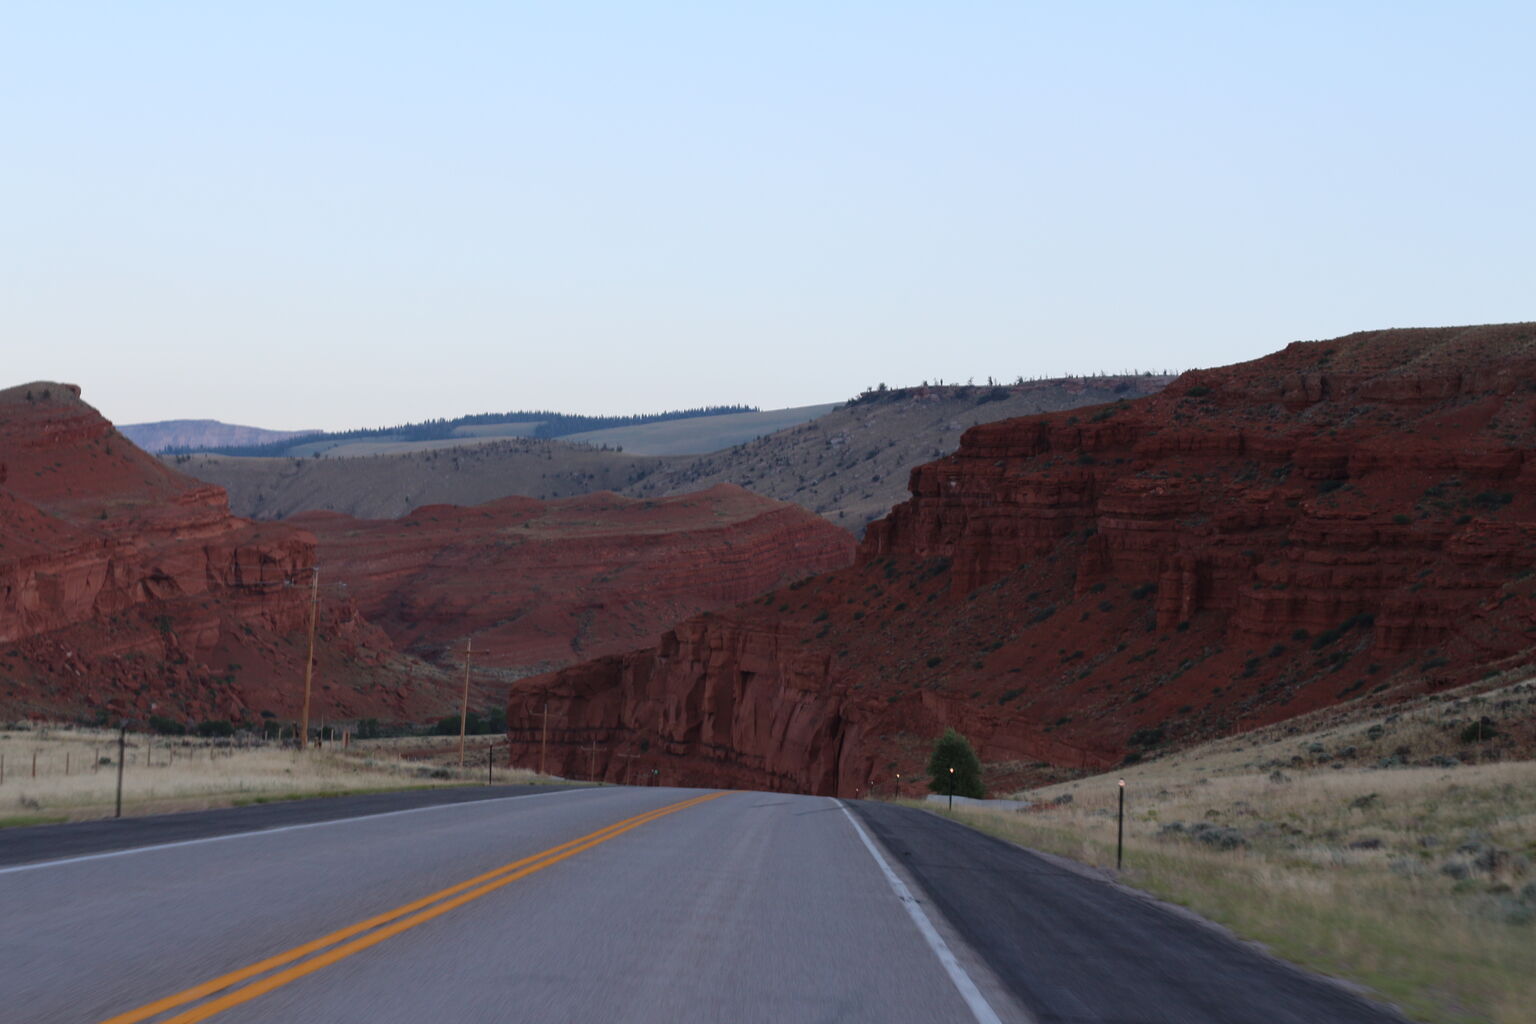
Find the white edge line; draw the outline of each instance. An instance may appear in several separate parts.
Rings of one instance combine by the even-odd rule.
[[[962,966],[905,884],[900,880],[855,817],[841,801],[837,799],[836,804],[843,812],[883,873],[886,880],[954,984],[978,1024],[1002,1024],[999,1018],[972,979]]]
[[[173,842],[148,845],[60,859],[40,861],[0,868],[0,875],[194,845],[267,835],[450,808],[491,804],[501,802],[580,792],[598,787],[576,787],[543,793],[523,794],[479,800],[458,801],[415,808],[338,818],[322,821],[237,832]]]

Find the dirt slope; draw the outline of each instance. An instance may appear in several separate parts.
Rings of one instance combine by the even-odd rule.
[[[1139,752],[1229,734],[1349,700],[1397,701],[1532,660],[1536,617],[1536,324],[1362,333],[1328,342],[1298,343],[1258,361],[1185,375],[1161,393],[1136,401],[983,425],[967,431],[957,452],[912,473],[910,499],[868,530],[857,565],[724,612],[697,617],[664,634],[659,646],[518,684],[508,709],[514,724],[549,700],[561,759],[576,770],[576,743],[599,742],[608,758],[635,752],[680,779],[844,794],[914,760],[946,724],[969,734],[984,758],[1027,780],[1032,766],[1107,767]]]

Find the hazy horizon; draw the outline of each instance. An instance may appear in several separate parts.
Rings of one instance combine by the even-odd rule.
[[[1271,10],[1199,3],[1051,8],[1009,3],[718,6],[592,3],[545,8],[454,1],[425,8],[368,4],[23,4],[8,11],[0,38],[0,94],[8,126],[0,306],[9,384],[65,380],[118,423],[205,418],[277,429],[339,429],[524,408],[627,414],[732,402],[772,409],[843,400],[870,385],[1209,367],[1257,357],[1292,342],[1365,330],[1535,320],[1531,119],[1536,73],[1525,52],[1536,11],[1516,3],[1291,5]]]

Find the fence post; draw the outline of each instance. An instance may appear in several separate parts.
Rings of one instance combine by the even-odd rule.
[[[116,804],[114,818],[121,818],[123,779],[126,739],[126,721],[120,728],[117,771]]]

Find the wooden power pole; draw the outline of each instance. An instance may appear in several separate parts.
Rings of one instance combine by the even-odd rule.
[[[466,638],[464,674],[463,700],[461,710],[461,727],[459,749],[460,769],[465,766],[465,749],[467,725],[467,714],[469,699],[471,651],[472,643],[472,638]]]
[[[541,726],[541,747],[540,766],[539,771],[541,775],[545,775],[547,744],[547,728],[549,712],[548,703],[546,700],[541,717],[542,721]]]
[[[300,750],[307,749],[314,659],[317,619],[319,568],[312,566],[312,595],[308,637],[308,653],[305,669],[305,686],[300,735]]]
[[[632,771],[632,761],[640,756],[640,754],[631,753],[629,754],[622,754],[618,756],[626,760],[625,785],[629,784]]]
[[[595,754],[599,748],[594,740],[589,746],[577,748],[588,753],[589,761],[589,781],[596,781],[595,774]]]

